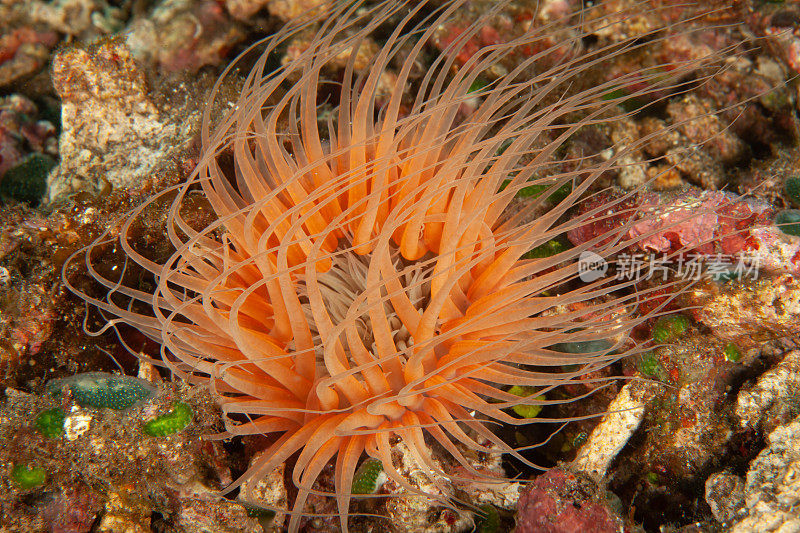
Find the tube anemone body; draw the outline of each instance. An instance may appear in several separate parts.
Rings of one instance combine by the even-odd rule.
[[[110,319],[134,326],[162,345],[161,361],[184,380],[207,385],[217,394],[226,417],[227,435],[274,434],[275,441],[243,477],[259,479],[293,457],[292,478],[298,489],[288,529],[297,530],[315,479],[333,461],[336,502],[346,531],[353,475],[364,456],[381,460],[387,477],[413,491],[392,463],[391,444],[400,437],[421,464],[437,471],[430,444],[441,447],[471,473],[478,474],[459,450],[501,451],[525,459],[491,432],[486,421],[517,425],[543,421],[516,418],[503,409],[523,403],[539,404],[554,387],[587,382],[586,375],[638,350],[630,341],[630,330],[649,317],[635,315],[635,304],[649,295],[625,290],[629,285],[607,276],[587,283],[578,281],[578,260],[588,249],[607,259],[631,244],[624,226],[549,258],[525,259],[526,252],[620,206],[630,195],[570,218],[564,215],[586,198],[602,174],[620,168],[627,155],[657,134],[616,147],[600,162],[590,153],[563,167],[554,155],[580,129],[629,117],[619,104],[630,98],[658,98],[688,90],[683,80],[703,65],[711,65],[719,56],[656,65],[586,89],[577,81],[619,55],[646,45],[647,39],[627,41],[586,54],[563,57],[564,47],[578,46],[585,35],[579,17],[553,22],[569,29],[570,41],[523,58],[482,90],[474,112],[464,115],[462,105],[476,97],[469,89],[492,66],[543,41],[554,26],[540,25],[462,57],[468,42],[507,5],[499,3],[452,39],[423,75],[414,71],[438,28],[467,5],[457,0],[438,6],[391,1],[367,8],[347,1],[293,22],[262,43],[266,48],[245,81],[236,104],[213,124],[208,110],[202,124],[202,152],[197,168],[186,183],[162,194],[174,195],[165,226],[173,254],[165,261],[151,260],[131,242],[130,229],[148,206],[139,207],[124,220],[116,236],[108,234],[81,252],[88,272],[109,291],[103,299],[80,294]],[[99,274],[92,260],[114,238],[121,244],[130,267],[148,272],[156,282],[151,293]],[[182,210],[191,194],[206,198],[218,220],[206,227],[193,227]],[[269,54],[303,34],[308,44],[277,70],[267,71]],[[382,47],[365,65],[356,65],[357,51],[378,28],[388,27]],[[550,348],[559,343],[610,340],[612,348],[570,355]],[[328,122],[319,119],[318,94],[335,86],[336,104]],[[546,187],[544,194],[520,207],[514,203],[515,192],[532,184]],[[686,30],[678,25],[647,35],[651,43]],[[533,387],[538,391],[525,400],[507,391],[512,386]],[[572,192],[551,206],[547,197],[569,183]],[[635,85],[644,88],[618,98],[618,86]],[[539,67],[555,51],[563,56],[548,67]],[[341,76],[335,84],[323,81],[333,70]],[[397,74],[387,91],[386,72]]]

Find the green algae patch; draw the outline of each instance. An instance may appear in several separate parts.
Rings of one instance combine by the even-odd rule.
[[[552,188],[552,184],[533,184],[528,186],[523,187],[516,192],[515,197],[520,198],[537,198],[545,192]],[[550,202],[556,204],[564,200],[572,192],[572,182],[566,182],[551,193],[546,199]],[[511,182],[511,180],[504,180],[498,191],[503,191]]]
[[[38,204],[47,192],[47,175],[57,164],[55,160],[44,154],[34,153],[23,159],[20,163],[6,171],[0,182],[0,196],[12,198],[21,202],[26,202],[34,206]]]
[[[146,435],[154,437],[160,437],[170,435],[178,432],[184,429],[191,422],[193,415],[191,407],[184,403],[176,403],[171,411],[152,420],[144,424],[143,431]]]
[[[737,346],[733,343],[728,343],[725,347],[723,351],[726,360],[728,361],[737,363],[741,361],[742,355],[740,351]]]
[[[666,370],[657,357],[653,352],[647,352],[642,354],[636,367],[643,376],[655,379],[661,381],[667,381],[668,376]]]
[[[254,504],[248,503],[243,501],[239,501],[246,511],[248,516],[261,520],[272,520],[276,514],[274,510],[261,507]]]
[[[53,394],[59,394],[65,388],[69,390],[76,403],[81,406],[95,409],[108,408],[121,411],[128,409],[137,403],[152,397],[156,390],[148,381],[130,376],[110,374],[101,372],[89,372],[58,380],[48,383],[47,390]]]
[[[524,259],[537,259],[549,257],[556,255],[567,250],[572,246],[564,239],[559,238],[548,241],[526,252],[522,257]]]
[[[472,83],[468,89],[468,93],[479,93],[483,91],[487,87],[488,83],[485,79],[481,78],[476,78]]]
[[[665,316],[658,318],[652,328],[652,337],[655,342],[659,344],[670,342],[675,340],[684,334],[688,329],[690,325],[689,318],[684,315],[678,314],[677,315]]]
[[[498,533],[500,526],[500,517],[496,508],[491,505],[487,504],[480,507],[479,521],[476,528],[476,533]]]
[[[520,404],[512,406],[512,410],[519,416],[527,419],[536,418],[541,411],[543,406],[541,405],[536,405]],[[519,386],[515,385],[510,388],[508,392],[516,396],[527,398],[536,393],[536,389],[532,387]],[[544,396],[540,396],[533,398],[536,400],[545,400]]]
[[[354,475],[352,485],[352,494],[374,494],[386,480],[386,476],[383,470],[383,465],[380,460],[372,458],[368,458],[361,463]]]
[[[29,467],[25,465],[18,464],[13,467],[11,474],[11,480],[23,490],[27,490],[44,484],[46,479],[46,474],[43,468],[37,467]]]
[[[800,205],[800,177],[791,177],[787,178],[784,184],[784,188],[786,195],[791,202],[796,205]]]
[[[49,439],[54,439],[60,437],[64,432],[64,424],[65,414],[63,410],[59,408],[54,408],[40,412],[34,421],[34,424],[37,430],[45,437]]]
[[[785,234],[795,236],[800,236],[800,210],[790,209],[792,210],[785,210],[778,213],[775,218],[775,225]]]
[[[549,347],[553,350],[564,353],[573,354],[603,353],[607,354],[611,352],[615,342],[605,339],[601,339],[597,340],[593,340],[557,343]]]

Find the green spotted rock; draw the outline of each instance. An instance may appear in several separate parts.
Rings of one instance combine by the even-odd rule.
[[[89,372],[54,381],[48,384],[47,389],[54,394],[62,392],[65,388],[69,390],[73,398],[80,406],[97,409],[106,408],[117,410],[126,410],[139,402],[154,396],[156,389],[147,381],[136,377],[98,372]]]
[[[661,381],[666,381],[668,376],[666,370],[656,355],[652,352],[643,353],[637,363],[637,368],[642,375]]]
[[[528,186],[523,187],[516,192],[515,196],[519,198],[537,198],[545,192],[550,190],[553,185],[537,184],[533,184]],[[550,202],[556,204],[564,200],[572,192],[572,182],[566,182],[555,190],[551,192],[547,199]],[[511,180],[504,180],[499,189],[501,191],[505,189],[511,182]]]
[[[742,358],[742,354],[738,348],[734,343],[728,343],[725,347],[723,352],[726,360],[732,362],[740,362]]]
[[[383,464],[379,459],[369,458],[362,462],[356,471],[353,478],[352,489],[352,494],[372,494],[376,492],[386,479],[383,469]]]
[[[522,257],[524,259],[536,259],[554,256],[564,251],[568,250],[570,246],[566,239],[553,239],[538,246],[525,253]]]

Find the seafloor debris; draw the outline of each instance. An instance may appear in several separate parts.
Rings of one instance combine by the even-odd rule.
[[[55,311],[53,307],[52,293],[48,292],[47,287],[33,279],[18,280],[18,273],[2,267],[4,275],[8,277],[5,283],[0,283],[0,304],[4,310],[0,314],[0,379],[5,380],[11,377],[23,360],[35,362],[43,344],[51,335],[55,318]],[[12,244],[13,235],[0,235],[0,260],[6,255],[2,250],[4,244]]]
[[[455,508],[447,503],[447,498],[454,497],[475,506],[489,505],[505,512],[516,510],[521,484],[502,479],[504,475],[501,454],[478,453],[459,444],[459,449],[469,460],[473,468],[499,478],[496,482],[478,478],[444,454],[433,448],[437,466],[442,472],[435,472],[417,462],[410,450],[400,441],[393,446],[394,463],[400,474],[413,488],[438,495],[440,499],[408,492],[394,481],[373,468],[360,469],[355,475],[353,486],[354,498],[354,515],[351,519],[356,531],[385,531],[395,533],[415,532],[422,533],[454,533],[468,531],[482,519],[469,510]],[[249,479],[244,482],[238,498],[253,511],[279,510],[270,524],[269,531],[280,530],[287,516],[279,511],[287,508],[287,493],[282,467],[261,479]],[[338,511],[331,499],[311,494],[306,504],[305,512],[325,515],[305,519],[305,530],[321,533],[338,530]],[[326,469],[315,483],[316,490],[329,491],[333,488],[332,469]],[[370,514],[373,518],[359,517],[359,513]],[[456,478],[450,479],[441,473],[446,472]],[[255,454],[252,463],[257,462],[259,455]]]
[[[599,218],[569,232],[569,240],[576,245],[602,234],[610,228],[627,223],[631,225],[627,237],[644,236],[637,244],[637,250],[659,253],[682,251],[708,255],[719,253],[730,255],[745,252],[749,252],[758,256],[760,267],[771,271],[796,271],[799,265],[794,264],[792,251],[797,251],[800,241],[782,238],[781,232],[771,224],[775,212],[770,206],[753,198],[744,198],[729,193],[700,191],[696,189],[685,189],[677,193],[647,193],[630,200],[628,209],[613,217]],[[601,195],[593,202],[588,203],[582,208],[588,211],[608,200]],[[775,241],[786,241],[791,249],[783,250],[773,250]],[[657,211],[662,214],[656,218],[649,216]]]
[[[260,531],[257,521],[238,503],[222,499],[216,491],[232,481],[221,444],[204,441],[199,435],[212,433],[219,418],[210,394],[173,385],[160,387],[158,396],[119,412],[109,409],[86,409],[70,402],[80,394],[57,397],[47,394],[39,396],[6,389],[0,417],[0,467],[3,473],[0,485],[0,522],[15,525],[18,532],[49,531],[57,513],[64,514],[63,523],[74,523],[76,531],[85,531],[95,521],[99,531],[150,531],[155,516],[170,516],[176,532],[223,531],[216,525],[228,523],[229,531]],[[193,408],[192,423],[179,433],[145,439],[141,425],[156,412],[168,411],[176,400]],[[67,433],[61,438],[42,435],[37,413],[65,410],[63,422]],[[26,504],[19,501],[24,493]]]

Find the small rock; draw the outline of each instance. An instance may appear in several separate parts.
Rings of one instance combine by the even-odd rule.
[[[795,275],[786,274],[773,277],[760,276],[758,280],[747,280],[743,283],[731,284],[719,284],[711,282],[696,286],[687,302],[687,306],[697,306],[693,314],[697,320],[712,330],[715,336],[725,340],[733,341],[742,348],[754,348],[765,341],[779,337],[793,337],[797,331],[797,325],[800,321],[800,282]]]
[[[8,96],[0,97],[0,178],[10,169],[18,164],[30,153],[38,153],[53,156],[58,155],[56,129],[50,122],[35,119],[40,113],[37,107],[30,99],[18,94],[13,94]]]
[[[738,476],[729,472],[719,472],[709,477],[705,484],[705,495],[706,501],[710,507],[713,515],[719,522],[724,523],[731,521],[736,517],[737,513],[744,503],[744,481]]]
[[[262,529],[256,518],[249,517],[246,509],[239,503],[222,498],[215,492],[204,490],[200,490],[196,493],[190,491],[180,493],[179,509],[171,515],[171,521],[174,525],[176,533],[204,533],[208,532],[221,533],[262,533]]]
[[[106,533],[124,532],[129,533],[151,533],[151,521],[152,507],[148,501],[130,487],[123,486],[109,493],[101,521],[97,528],[97,532]]]
[[[452,490],[449,479],[419,464],[406,444],[401,441],[392,448],[393,462],[399,466],[398,471],[409,484],[421,493],[409,494],[390,477],[383,487],[383,491],[393,495],[386,500],[386,511],[389,519],[387,531],[394,533],[405,533],[411,531],[422,533],[452,533],[468,531],[474,526],[472,513],[445,507],[442,503],[448,499],[452,493],[442,492]],[[449,471],[446,466],[434,456],[434,462],[441,471]]]
[[[245,21],[263,9],[270,4],[272,0],[225,0],[225,7],[234,19]]]
[[[189,132],[162,114],[150,98],[143,71],[136,65],[127,47],[118,41],[109,41],[87,50],[77,48],[65,50],[56,56],[53,63],[53,79],[56,90],[63,101],[62,110],[63,131],[60,141],[61,165],[50,174],[49,195],[50,199],[82,189],[101,189],[109,185],[120,188],[135,185],[152,176],[170,156],[177,153],[187,140]]]
[[[800,518],[797,513],[800,502],[800,419],[796,419],[789,424],[776,428],[768,437],[769,445],[750,465],[744,486],[744,506],[747,516],[738,522],[730,529],[731,533],[769,532],[796,533],[800,531]]]
[[[47,176],[57,162],[45,154],[35,153],[28,156],[15,166],[7,170],[0,181],[0,196],[11,198],[18,201],[26,202],[35,206],[45,196],[47,189]]]
[[[754,386],[748,390],[744,390],[740,392],[737,399],[736,414],[742,426],[755,428],[761,426],[767,433],[780,424],[786,423],[800,412],[800,351],[790,351],[775,367],[761,375]]]
[[[52,29],[84,41],[89,41],[119,31],[123,27],[125,20],[125,9],[116,7],[102,0],[64,0],[46,1],[34,0],[28,2],[28,15],[31,22],[45,25]]]
[[[50,57],[50,51],[56,44],[58,40],[57,35],[52,32],[38,32],[28,28],[18,28],[0,36],[0,87],[10,84],[18,80],[32,75],[39,71],[48,61]]]
[[[260,509],[272,510],[279,509],[288,510],[288,496],[284,476],[284,464],[280,464],[279,467],[269,472],[264,476],[257,479],[249,478],[243,482],[239,495],[239,499],[243,504],[253,506]],[[270,522],[269,531],[280,531],[285,525],[287,521],[287,514],[277,512]],[[258,461],[262,454],[256,454],[250,462],[251,466]]]
[[[659,388],[658,384],[647,382],[631,382],[624,386],[618,395],[608,407],[607,413],[591,433],[588,440],[580,449],[577,456],[573,462],[572,467],[598,480],[604,477],[609,465],[637,429],[644,418],[644,406],[648,398],[653,396]]]
[[[270,14],[284,20],[291,20],[300,16],[304,13],[311,9],[332,4],[331,0],[268,0],[268,10]]]
[[[50,533],[82,533],[90,531],[98,513],[102,508],[102,504],[89,488],[84,486],[69,488],[62,488],[60,492],[50,497],[42,508],[41,512]]]

